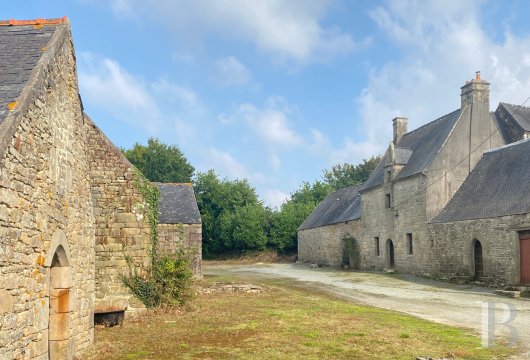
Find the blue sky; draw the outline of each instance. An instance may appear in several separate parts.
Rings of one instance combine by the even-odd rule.
[[[87,112],[117,146],[130,147],[136,142],[145,143],[150,136],[157,137],[166,143],[178,145],[199,172],[214,168],[223,178],[248,178],[266,204],[277,206],[303,182],[322,178],[322,170],[343,162],[357,163],[372,155],[384,152],[392,135],[392,117],[408,116],[410,130],[459,108],[459,88],[480,69],[483,78],[491,82],[491,109],[495,109],[499,101],[521,104],[530,96],[530,4],[524,1],[449,1],[235,0],[58,0],[5,1],[1,17],[19,19],[69,17],[77,56],[80,91]]]

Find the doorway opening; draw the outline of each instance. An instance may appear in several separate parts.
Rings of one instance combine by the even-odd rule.
[[[70,324],[70,290],[71,286],[70,275],[70,267],[68,261],[67,254],[63,246],[59,245],[54,253],[50,268],[49,310],[48,336],[49,356],[49,360],[62,359],[71,359],[72,355],[69,346]]]
[[[520,281],[519,281],[521,285],[526,285],[530,284],[530,231],[525,231],[523,232],[519,232],[520,256]]]
[[[474,267],[473,272],[473,278],[475,281],[481,279],[483,276],[483,253],[482,246],[479,240],[475,240],[474,242],[473,251],[473,257],[474,261],[473,262]]]
[[[387,260],[389,268],[393,269],[395,265],[394,248],[393,241],[390,239],[388,239],[386,244],[388,257]]]
[[[359,253],[356,239],[352,237],[346,237],[342,239],[343,241],[343,249],[342,266],[352,269],[358,269],[359,265]]]

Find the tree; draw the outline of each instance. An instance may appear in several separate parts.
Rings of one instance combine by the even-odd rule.
[[[324,182],[316,180],[312,185],[310,183],[306,182],[303,183],[298,190],[291,194],[291,200],[296,203],[312,204],[315,205],[321,202],[327,195],[333,191],[333,188],[328,184]]]
[[[268,221],[267,211],[259,200],[255,190],[246,180],[232,180],[225,179],[221,180],[212,169],[205,173],[198,173],[195,178],[194,187],[203,224],[203,253],[206,258],[211,258],[224,252],[235,250],[243,251],[252,249],[263,250],[267,243],[266,233]]]
[[[276,248],[283,253],[293,251],[295,251],[297,247],[297,232],[298,228],[311,213],[315,206],[312,202],[305,203],[301,202],[295,202],[291,200],[282,205],[279,211],[272,213],[270,222],[269,239],[270,245]]]
[[[150,181],[159,182],[175,182],[180,183],[187,182],[191,182],[192,177],[195,169],[188,161],[181,150],[177,146],[167,145],[154,138],[150,138],[146,146],[135,143],[132,149],[122,150],[127,159],[141,171]]]
[[[361,183],[367,180],[375,168],[379,163],[381,159],[381,156],[373,156],[369,159],[364,159],[362,164],[355,165],[346,163],[333,165],[331,170],[324,170],[324,181],[331,186],[334,190],[338,190]]]

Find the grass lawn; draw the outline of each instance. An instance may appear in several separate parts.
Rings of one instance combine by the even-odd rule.
[[[137,322],[130,322],[120,327],[95,330],[95,344],[82,356],[88,359],[413,359],[417,356],[444,357],[458,359],[504,359],[514,351],[503,347],[482,350],[479,337],[465,330],[437,324],[399,313],[365,306],[356,305],[321,294],[297,288],[294,282],[286,281],[264,281],[267,291],[255,294],[239,293],[198,294],[190,308],[180,312],[150,313]],[[226,281],[249,283],[244,278],[208,277],[203,282]]]

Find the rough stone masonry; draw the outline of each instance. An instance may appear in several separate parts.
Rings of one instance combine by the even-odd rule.
[[[78,87],[75,56],[68,19],[18,21],[0,21],[0,359],[71,359],[93,342],[94,312],[124,311],[129,313],[144,307],[123,285],[120,278],[133,268],[140,272],[150,265],[150,231],[144,218],[145,202],[135,185],[134,168],[120,152],[83,111]],[[177,249],[170,239],[165,239],[168,248]],[[173,201],[173,207],[184,206],[178,201]],[[196,261],[200,270],[200,255]],[[200,247],[200,239],[194,243]]]

